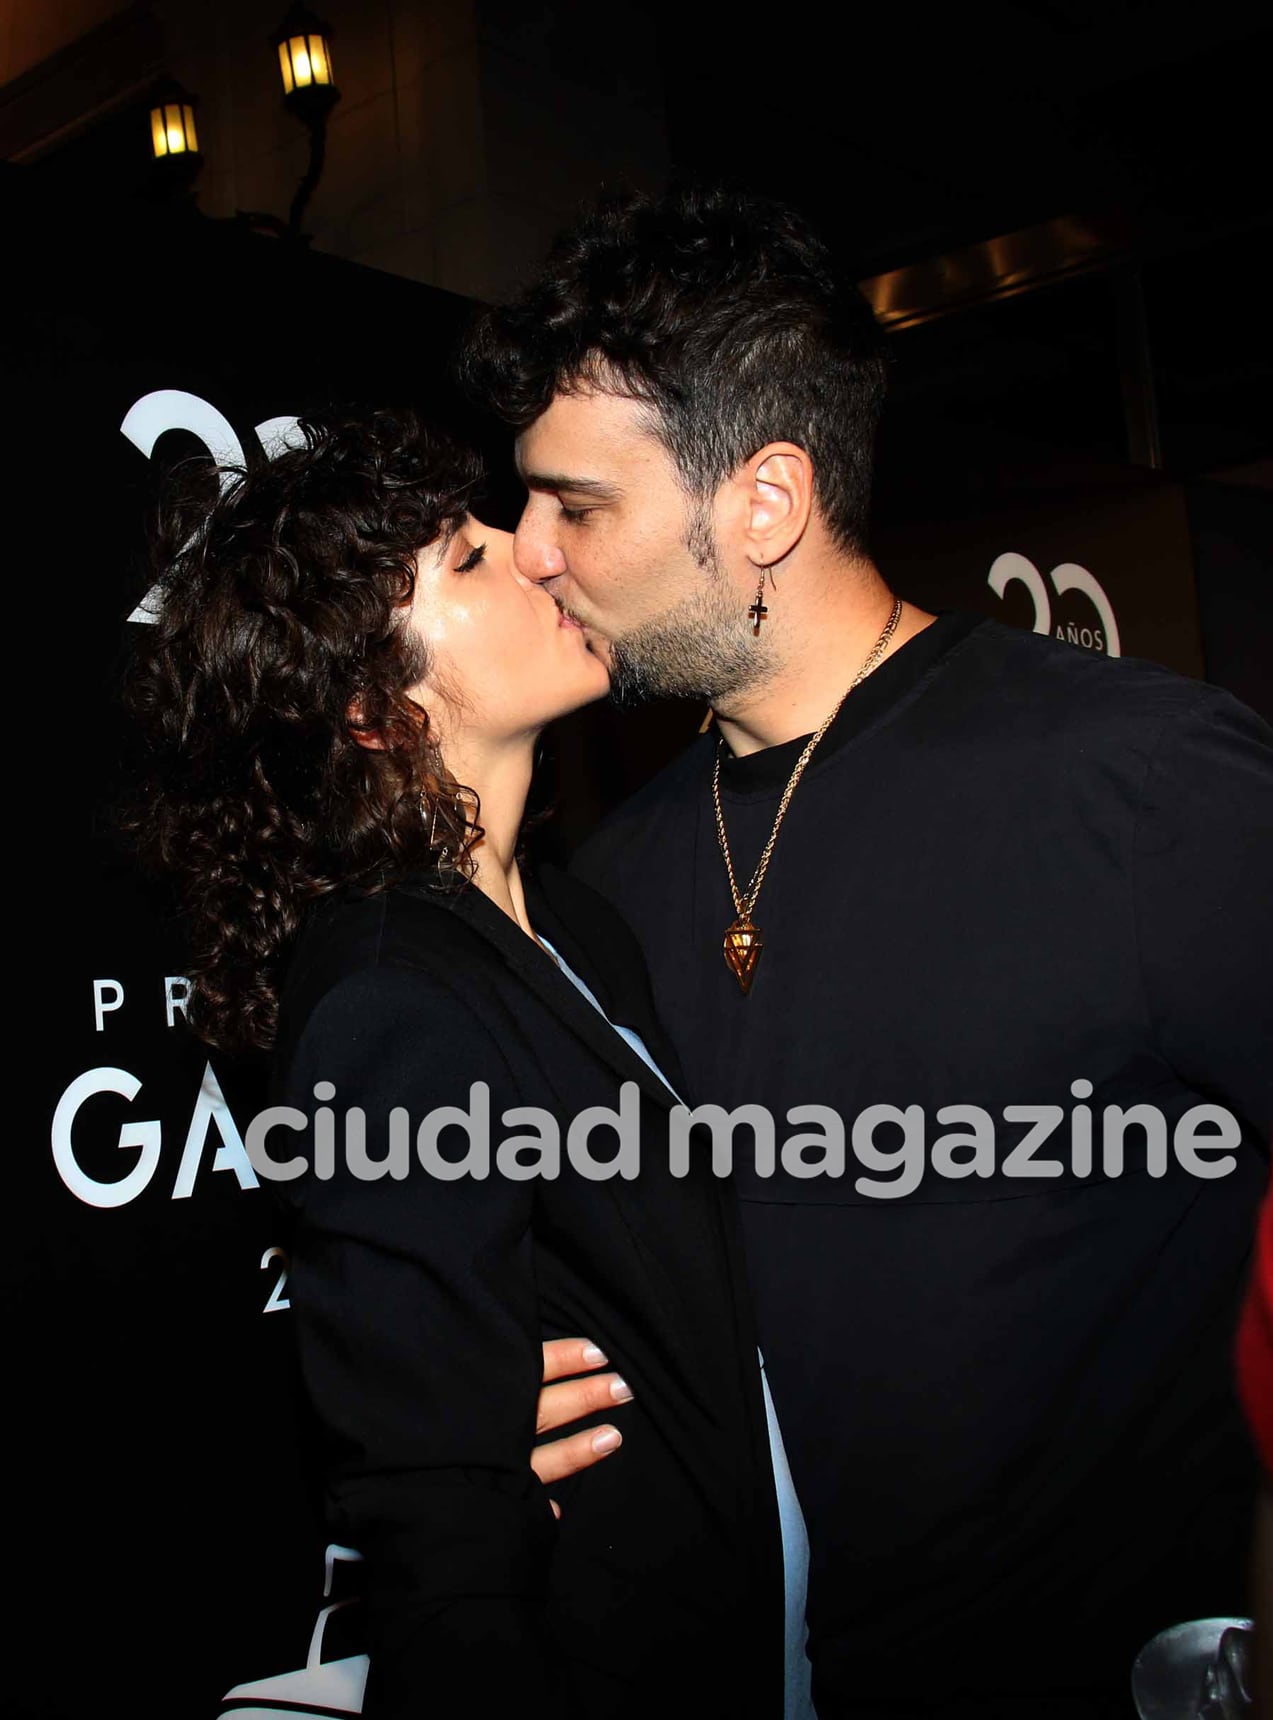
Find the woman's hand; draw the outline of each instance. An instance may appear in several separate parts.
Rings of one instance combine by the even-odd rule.
[[[542,1434],[619,1403],[631,1401],[632,1393],[619,1375],[612,1372],[596,1374],[595,1370],[605,1366],[607,1357],[585,1338],[547,1340],[543,1345],[543,1384],[538,1401],[536,1432]],[[618,1449],[623,1439],[617,1428],[608,1424],[534,1446],[530,1463],[541,1481],[547,1485],[588,1468]],[[551,1501],[555,1515],[562,1515],[556,1501]],[[567,1377],[591,1373],[589,1378]]]

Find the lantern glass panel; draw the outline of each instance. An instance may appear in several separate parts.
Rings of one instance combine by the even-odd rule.
[[[166,105],[164,111],[168,155],[174,155],[184,153],[186,149],[186,142],[180,104],[172,103]]]
[[[168,154],[167,135],[164,117],[164,111],[162,107],[157,107],[151,110],[152,144],[153,155],[157,159],[161,159]]]
[[[295,87],[290,50],[292,44],[288,41],[279,42],[278,51],[285,95],[290,95]]]
[[[332,75],[330,52],[324,38],[316,33],[308,37],[308,49],[314,84],[331,85]]]

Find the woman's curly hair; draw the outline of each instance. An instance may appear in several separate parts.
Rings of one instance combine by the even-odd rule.
[[[189,468],[161,505],[152,542],[155,624],[141,628],[124,696],[148,743],[147,781],[124,815],[124,825],[145,859],[176,880],[190,930],[191,1023],[207,1043],[229,1050],[266,1049],[276,1037],[280,962],[307,906],[344,884],[373,892],[423,863],[461,878],[472,873],[471,849],[479,838],[476,798],[447,775],[425,710],[409,695],[428,669],[427,649],[402,625],[415,584],[415,551],[458,529],[481,474],[478,459],[403,410],[302,419],[303,445],[245,469]]]

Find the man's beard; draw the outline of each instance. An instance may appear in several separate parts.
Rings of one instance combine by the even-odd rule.
[[[646,621],[623,636],[609,641],[610,697],[618,705],[626,708],[657,697],[701,698],[715,704],[765,681],[777,666],[767,640],[754,637],[734,587],[721,567],[706,510],[699,508],[691,522],[686,544],[705,577],[695,593],[678,607]]]

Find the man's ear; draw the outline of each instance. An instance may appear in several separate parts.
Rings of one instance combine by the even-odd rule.
[[[759,450],[736,475],[743,505],[743,541],[749,559],[758,566],[771,567],[790,553],[799,543],[809,523],[813,505],[813,470],[810,456],[796,444],[776,441]]]

